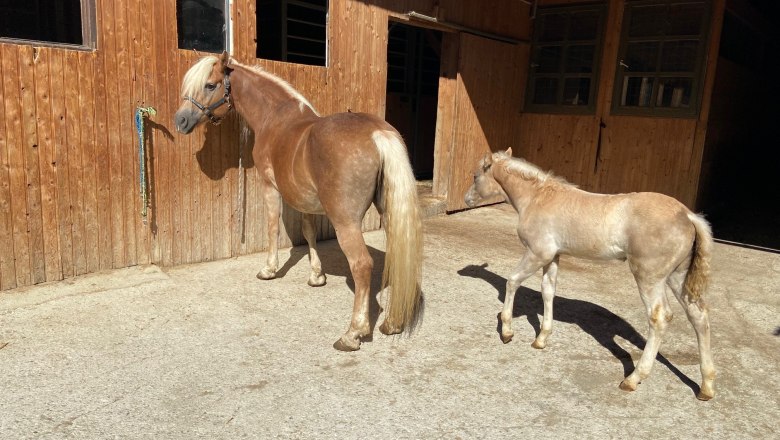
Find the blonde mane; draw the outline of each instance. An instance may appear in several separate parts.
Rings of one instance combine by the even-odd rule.
[[[569,183],[563,178],[555,175],[551,172],[547,172],[542,170],[535,165],[521,158],[513,157],[508,155],[502,151],[493,154],[493,161],[497,163],[501,161],[505,171],[509,174],[517,175],[524,180],[532,182],[536,188],[559,186],[576,187],[576,185]]]
[[[200,96],[203,86],[207,81],[215,64],[219,61],[216,56],[205,56],[193,65],[186,73],[183,80],[181,91],[182,97],[190,96],[191,97],[196,98]]]
[[[190,96],[196,99],[200,96],[203,86],[207,81],[215,64],[219,62],[219,58],[213,55],[209,55],[202,58],[191,67],[184,76],[181,92],[183,97]],[[317,115],[320,115],[309,101],[286,81],[268,72],[258,65],[252,66],[245,65],[231,58],[229,64],[244,67],[250,71],[259,75],[275,84],[281,88],[293,99],[299,102],[301,109],[307,107]]]

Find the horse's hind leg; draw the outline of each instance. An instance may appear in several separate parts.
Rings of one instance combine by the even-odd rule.
[[[547,339],[552,332],[553,310],[553,302],[556,290],[557,277],[557,273],[559,257],[557,255],[553,260],[543,268],[542,290],[541,294],[543,299],[544,309],[543,319],[540,332],[532,344],[533,348],[543,349],[546,345]]]
[[[267,210],[267,228],[268,246],[266,266],[258,272],[257,278],[264,280],[275,279],[278,268],[278,247],[279,225],[281,210],[281,197],[278,191],[272,187],[270,183],[266,182],[263,186],[263,195]]]
[[[362,235],[360,223],[343,225],[335,225],[338,242],[348,261],[355,285],[355,294],[351,321],[347,332],[338,340],[334,344],[334,348],[343,351],[353,351],[359,349],[362,338],[369,335],[371,331],[369,315],[370,284],[373,267],[373,261],[369,253]]]
[[[523,256],[515,272],[507,279],[504,303],[502,311],[500,315],[502,324],[501,327],[501,338],[504,343],[510,342],[513,336],[512,324],[514,303],[516,291],[525,280],[548,262],[540,259],[529,250]]]
[[[311,269],[311,273],[308,282],[309,286],[316,287],[326,285],[326,277],[322,270],[322,266],[318,254],[316,247],[316,241],[315,216],[314,214],[303,214],[303,235],[307,242],[309,250],[309,257]]]
[[[649,375],[658,352],[661,340],[671,316],[668,312],[668,303],[665,297],[665,279],[648,281],[635,273],[641,297],[646,308],[649,326],[649,332],[646,344],[641,356],[633,372],[621,382],[620,389],[627,391],[634,391],[639,383]]]
[[[685,268],[674,272],[670,277],[668,281],[669,286],[685,311],[688,318],[694,328],[697,338],[700,357],[700,369],[702,377],[702,383],[697,397],[701,400],[708,400],[714,397],[714,381],[716,374],[712,357],[710,342],[710,327],[708,315],[708,310],[702,298],[695,302],[689,302],[683,295],[683,285],[687,271],[687,264]]]

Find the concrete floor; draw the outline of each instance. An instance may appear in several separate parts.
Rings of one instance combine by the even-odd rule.
[[[330,346],[348,326],[352,297],[346,262],[335,241],[320,243],[328,284],[320,288],[307,287],[308,263],[302,247],[281,251],[282,278],[264,282],[254,278],[264,255],[173,268],[137,267],[0,293],[0,439],[96,439],[379,438],[426,439],[523,438],[774,438],[780,430],[780,335],[780,255],[717,244],[713,262],[714,276],[709,294],[718,390],[714,400],[702,403],[694,397],[700,378],[694,332],[677,304],[652,375],[633,393],[622,392],[617,385],[639,357],[646,333],[645,314],[626,264],[562,259],[555,308],[554,333],[544,351],[529,346],[538,330],[541,310],[540,273],[529,279],[517,293],[514,341],[504,346],[496,328],[505,281],[522,250],[514,234],[515,214],[504,204],[425,220],[426,242],[423,290],[427,300],[425,321],[412,337],[385,337],[378,332],[355,353],[337,352]],[[385,235],[379,231],[365,234],[380,273]]]

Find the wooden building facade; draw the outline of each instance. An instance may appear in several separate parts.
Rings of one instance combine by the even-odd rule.
[[[258,63],[299,89],[322,114],[349,111],[384,115],[404,133],[418,177],[432,180],[434,195],[445,200],[449,211],[464,209],[463,199],[476,160],[486,152],[512,147],[515,153],[589,190],[605,192],[660,191],[696,207],[706,166],[707,135],[726,0],[678,1],[470,0],[214,0],[195,2],[184,0],[34,0],[30,10],[1,10],[8,29],[17,22],[20,34],[0,36],[0,291],[110,269],[150,263],[166,266],[214,260],[261,251],[267,248],[258,176],[236,118],[183,137],[175,132],[171,119],[181,100],[179,89],[183,74],[202,53],[225,48],[242,63]],[[659,111],[619,111],[616,81],[630,82],[620,57],[631,41],[626,29],[627,10],[639,7],[675,7],[680,3],[703,5],[701,27],[694,48],[681,44],[681,56],[694,56],[698,65],[689,76],[672,85],[656,72],[645,77],[685,91],[665,94],[655,86],[645,100],[664,108]],[[538,24],[546,16],[549,29],[581,22],[569,14],[596,10],[596,35],[546,39]],[[578,69],[545,74],[537,69],[554,59],[556,49],[585,45],[594,50],[574,58],[558,57]],[[158,112],[146,120],[146,161],[141,164],[134,116],[138,107],[151,106]],[[286,210],[282,244],[301,243],[299,214]],[[150,205],[144,219],[139,187],[141,165],[146,166]],[[335,237],[326,219],[320,220],[320,238]],[[203,38],[214,22],[224,41]],[[366,218],[365,229],[378,228],[380,219],[373,213]],[[591,67],[583,66],[582,59],[596,60]],[[648,41],[665,44],[663,35]]]

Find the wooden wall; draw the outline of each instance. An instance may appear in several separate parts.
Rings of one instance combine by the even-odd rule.
[[[0,291],[115,268],[151,263],[165,266],[213,260],[260,251],[267,247],[263,205],[258,196],[260,182],[236,118],[229,119],[218,127],[207,126],[186,137],[175,132],[171,119],[180,102],[180,79],[199,54],[177,49],[176,0],[96,0],[97,50],[84,51],[0,42],[0,219]],[[256,60],[255,1],[235,0],[232,5],[234,56],[243,62],[260,64],[298,88],[323,115],[339,111],[364,111],[384,116],[388,19],[406,19],[404,14],[412,10],[453,22],[510,35],[518,33],[512,14],[528,11],[511,0],[497,0],[493,14],[474,2],[459,0],[428,0],[388,1],[331,0],[329,14],[329,66],[319,67]],[[138,143],[133,120],[136,106],[154,106],[158,112],[147,124],[152,208],[145,224],[140,214]],[[282,245],[301,242],[299,214],[286,210]],[[320,222],[320,237],[328,238],[335,234],[324,218]],[[363,223],[367,230],[380,225],[374,212]],[[244,172],[238,170],[239,157],[243,157]]]

